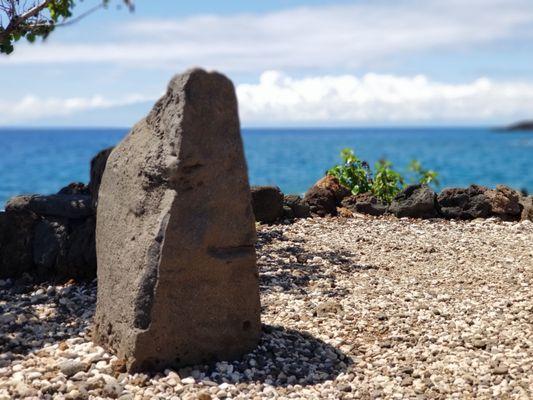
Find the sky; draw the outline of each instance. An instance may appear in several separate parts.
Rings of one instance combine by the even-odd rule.
[[[348,1],[290,0],[246,1],[196,0],[192,2],[169,0],[135,0],[136,9],[132,14],[116,0],[106,9],[98,10],[75,24],[59,28],[44,42],[20,43],[11,56],[0,55],[0,126],[130,126],[146,114],[173,75],[195,66],[226,73],[235,83],[242,126],[336,126],[499,125],[533,117],[533,0],[359,0]],[[75,8],[76,15],[98,4],[98,0],[85,0]]]

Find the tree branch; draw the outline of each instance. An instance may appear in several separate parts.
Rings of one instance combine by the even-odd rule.
[[[55,26],[59,27],[66,26],[73,24],[77,22],[96,11],[99,9],[104,7],[104,3],[102,3],[88,10],[76,17],[65,22],[59,23],[58,22]]]
[[[44,0],[43,2],[35,6],[31,9],[19,16],[16,16],[12,19],[16,20],[20,20],[23,21],[35,16],[40,12],[46,8],[52,1],[53,0]]]
[[[65,26],[73,24],[99,9],[105,7],[111,0],[99,0],[100,4],[97,5],[77,16],[72,19],[72,12],[75,2],[71,0],[0,0],[0,53],[10,54],[14,49],[13,44],[21,38],[25,38],[32,43],[38,37],[46,38],[53,30],[56,26]],[[129,8],[130,12],[134,10],[134,5],[133,0],[120,0]],[[4,28],[2,19],[4,15],[7,17],[7,24]],[[44,11],[48,9],[49,14]],[[61,18],[61,22],[57,21]]]
[[[45,0],[43,1],[19,16],[15,15],[16,9],[13,2],[12,12],[13,10],[13,15],[9,23],[6,28],[0,31],[0,43],[4,42],[9,38],[10,34],[16,30],[22,23],[33,17],[37,15],[42,11],[50,4],[52,0]]]

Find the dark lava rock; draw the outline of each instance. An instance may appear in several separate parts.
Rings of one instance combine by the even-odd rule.
[[[285,195],[283,200],[284,208],[287,207],[291,210],[294,218],[305,218],[310,217],[310,210],[309,205],[305,203],[301,197],[297,195]]]
[[[82,183],[78,182],[73,182],[68,185],[60,190],[57,194],[62,195],[90,195],[90,192],[88,186]]]
[[[288,205],[287,207],[284,203],[283,208],[283,217],[282,215],[283,220],[287,220],[291,221],[295,219],[295,216],[293,211]]]
[[[448,188],[443,190],[438,197],[438,201],[442,214],[445,218],[464,219],[485,218],[493,216],[506,220],[519,220],[524,207],[521,203],[521,197],[520,193],[508,187],[499,184],[494,190],[478,185],[472,185],[467,188]]]
[[[350,196],[350,190],[340,184],[337,178],[330,175],[326,175],[314,184],[306,193],[303,201],[310,207],[310,211],[312,215],[317,215],[322,217],[328,215],[337,215],[337,207],[345,197]]]
[[[95,236],[96,219],[94,216],[81,221],[70,221],[68,238],[64,250],[60,255],[56,267],[57,274],[64,277],[84,279],[94,279],[96,276],[97,266]]]
[[[42,219],[37,224],[35,228],[33,247],[33,257],[34,263],[40,275],[50,274],[58,261],[59,254],[65,251],[68,234],[68,221],[65,219]]]
[[[348,209],[353,212],[361,213],[366,214],[377,216],[382,215],[386,213],[388,209],[388,204],[381,201],[371,193],[361,193],[363,194],[354,195],[346,197],[341,203],[342,206]]]
[[[256,221],[267,223],[273,223],[281,219],[284,213],[283,206],[283,194],[279,188],[274,186],[252,186],[251,188],[252,206]]]
[[[34,268],[32,253],[34,231],[34,227],[39,218],[32,212],[0,212],[0,278],[15,277],[20,277],[26,272],[31,272]]]
[[[314,186],[309,189],[304,198],[304,202],[309,206],[311,214],[323,217],[327,215],[336,215],[337,213],[336,209],[337,205],[337,201],[330,191],[326,189]]]
[[[92,279],[96,277],[95,222],[95,211],[92,205],[92,197],[88,186],[82,183],[74,182],[63,188],[56,195],[27,195],[14,197],[7,202],[6,211],[0,214],[0,278],[7,277],[17,278],[21,276],[28,276],[32,279],[48,279],[63,278]],[[110,148],[96,155],[92,162],[92,187],[98,187]]]
[[[486,190],[484,194],[487,198],[491,207],[491,215],[498,217],[504,220],[519,220],[520,218],[523,207],[520,203],[521,194],[520,193],[504,185],[497,185],[496,190]]]
[[[439,216],[437,196],[427,185],[417,184],[408,186],[395,196],[389,208],[389,212],[393,213],[397,217],[424,218],[434,218]]]
[[[95,219],[94,212],[90,205],[90,195],[68,193],[84,189],[82,185],[72,184],[62,190],[63,194],[47,196],[33,195],[15,197],[9,200],[6,206],[6,212],[0,214],[0,277],[9,277],[16,278],[28,273],[32,279],[79,278],[93,279],[96,275],[95,232]]]
[[[472,185],[467,188],[445,188],[437,197],[441,213],[445,218],[452,219],[465,219],[486,218],[490,216],[491,212],[491,205],[485,193],[488,189],[484,187],[476,185]]]
[[[33,212],[38,215],[45,216],[62,217],[72,219],[85,218],[95,214],[91,206],[91,197],[87,195],[75,194],[58,194],[56,195],[26,195],[13,197],[6,203],[6,211],[23,212]]]
[[[90,181],[88,186],[90,194],[92,195],[92,204],[95,209],[98,201],[98,194],[101,181],[108,159],[114,147],[110,147],[101,151],[95,155],[91,161],[90,168]]]
[[[59,218],[44,218],[36,224],[33,245],[33,258],[36,270],[36,276],[46,279],[52,277],[61,278],[94,279],[96,275],[95,225],[95,216],[82,220],[70,220]]]

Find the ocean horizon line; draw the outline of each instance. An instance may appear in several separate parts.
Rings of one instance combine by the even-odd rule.
[[[274,131],[285,130],[308,130],[312,131],[329,130],[341,131],[344,130],[435,130],[461,129],[470,129],[499,130],[506,127],[499,125],[455,125],[451,124],[449,125],[364,125],[342,126],[309,126],[305,125],[299,126],[294,125],[282,126],[241,126],[241,130],[261,130],[266,131],[270,130]],[[110,130],[131,130],[133,126],[80,126],[74,126],[0,126],[0,131],[19,131],[30,130],[37,131],[41,130],[46,131],[55,130],[59,131],[74,130],[80,131],[87,130],[101,131]]]

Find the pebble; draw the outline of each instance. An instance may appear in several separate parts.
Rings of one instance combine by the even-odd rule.
[[[345,218],[304,219],[288,225],[259,226],[257,248],[262,307],[263,334],[258,348],[240,360],[166,371],[155,374],[115,374],[113,368],[117,358],[91,342],[90,332],[96,297],[96,282],[21,286],[11,281],[0,281],[0,328],[10,334],[0,339],[0,400],[15,398],[70,399],[117,398],[123,400],[173,399],[286,398],[290,399],[325,398],[335,399],[370,398],[497,398],[524,399],[533,397],[533,327],[531,323],[533,271],[533,224],[503,223],[495,219],[478,222],[448,221],[415,221],[406,219],[362,217],[353,219]]]
[[[78,361],[72,360],[68,360],[70,361],[65,361],[60,364],[58,366],[61,372],[68,377],[70,377],[81,371],[85,371],[88,367],[87,364]]]
[[[505,366],[499,366],[494,368],[493,373],[497,375],[506,375],[508,372],[508,368]]]
[[[123,390],[122,386],[117,383],[109,383],[104,385],[102,392],[105,396],[107,396],[111,398],[118,398],[121,394]]]

